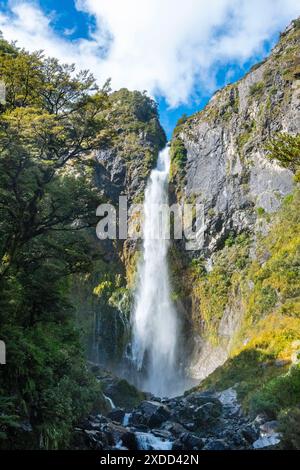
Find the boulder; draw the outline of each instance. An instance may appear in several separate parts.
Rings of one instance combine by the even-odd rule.
[[[197,424],[206,424],[213,421],[220,416],[222,411],[222,407],[221,403],[217,401],[218,402],[210,402],[206,403],[195,409],[195,413],[194,418]]]
[[[130,417],[129,422],[128,424],[132,425],[137,426],[143,425],[144,426],[147,420],[147,419],[142,412],[138,411],[133,411]]]
[[[105,395],[108,395],[112,400],[116,406],[128,409],[132,408],[138,405],[145,397],[144,393],[136,389],[133,385],[129,384],[126,380],[117,378],[108,378],[102,384]]]
[[[121,436],[121,440],[123,444],[127,449],[132,450],[136,450],[137,448],[137,443],[135,434],[133,432],[127,431]]]
[[[256,427],[252,425],[249,424],[241,428],[240,432],[241,437],[247,441],[248,443],[252,443],[259,437],[259,433]]]
[[[151,428],[160,427],[162,423],[168,420],[171,414],[169,408],[165,405],[159,402],[155,401],[143,401],[139,407],[139,409],[146,418],[146,424]]]
[[[102,429],[106,436],[110,445],[117,445],[120,441],[125,444],[128,448],[127,444],[130,440],[128,434],[133,434],[128,431],[128,429],[120,425],[111,422],[109,423],[104,425]],[[126,441],[126,445],[123,441],[124,438]]]
[[[116,408],[107,414],[107,418],[111,419],[111,420],[119,423],[123,423],[123,420],[125,415],[125,411],[122,409]]]
[[[183,445],[183,449],[186,450],[200,450],[203,448],[204,444],[203,439],[200,438],[192,433],[186,432],[181,435],[179,440]]]
[[[205,391],[203,392],[194,392],[190,394],[186,395],[185,400],[192,404],[199,406],[200,406],[208,402],[216,402],[220,403],[220,401],[215,397],[215,393],[211,391]]]
[[[186,428],[179,423],[170,421],[168,421],[164,423],[163,427],[166,431],[170,432],[173,436],[178,437],[185,432],[186,432]]]

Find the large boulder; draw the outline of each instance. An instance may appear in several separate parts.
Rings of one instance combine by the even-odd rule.
[[[109,378],[103,382],[103,389],[105,394],[112,400],[115,405],[122,408],[129,409],[136,407],[145,398],[145,394],[137,389],[132,385],[128,383],[125,379],[113,378]]]
[[[107,418],[111,419],[111,420],[119,423],[123,423],[124,418],[125,414],[125,411],[121,409],[117,408],[118,409],[114,409],[109,413],[107,414]]]
[[[129,449],[133,450],[137,448],[136,445],[135,434],[123,426],[110,422],[103,425],[102,429],[106,436],[109,444],[114,446],[122,444]]]
[[[143,401],[139,407],[139,409],[146,419],[146,423],[150,428],[159,427],[166,421],[170,418],[171,413],[168,407],[160,402],[154,401]]]

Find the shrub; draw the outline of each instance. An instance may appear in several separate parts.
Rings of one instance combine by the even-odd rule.
[[[249,89],[249,95],[252,97],[259,97],[262,95],[264,88],[264,82],[260,81],[261,82],[257,82],[251,85]]]

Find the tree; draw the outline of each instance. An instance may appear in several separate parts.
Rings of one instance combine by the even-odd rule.
[[[73,308],[70,299],[70,283],[73,274],[87,275],[92,269],[93,263],[100,257],[88,228],[96,225],[95,211],[102,198],[93,181],[94,151],[107,143],[111,137],[110,125],[103,112],[109,109],[109,81],[99,90],[92,75],[85,71],[75,74],[74,66],[62,65],[55,59],[45,59],[41,52],[30,54],[0,39],[0,75],[6,86],[7,95],[5,104],[0,105],[0,311],[1,339],[5,341],[9,357],[7,365],[1,370],[0,391],[2,397],[0,404],[0,447],[39,447],[54,448],[67,445],[74,422],[90,411],[93,404],[101,399],[100,386],[87,370],[73,316]],[[29,442],[24,442],[24,433],[19,433],[20,421],[30,421],[34,431],[28,434]]]
[[[277,160],[282,166],[291,170],[295,173],[295,180],[300,182],[300,133],[294,136],[290,134],[284,133],[279,133],[274,139],[269,142],[267,149],[269,151],[268,158]]]
[[[0,119],[0,213],[1,217],[0,236],[1,277],[6,273],[20,249],[33,238],[46,233],[50,230],[71,230],[77,230],[85,227],[96,206],[96,197],[95,190],[87,188],[87,176],[93,161],[90,157],[92,151],[107,143],[110,133],[107,122],[102,116],[109,103],[108,97],[109,87],[108,81],[100,91],[93,77],[87,72],[81,72],[74,77],[74,67],[60,64],[56,59],[43,59],[41,54],[30,54],[16,50],[16,54],[3,54],[0,69],[3,78],[7,85],[8,99]]]

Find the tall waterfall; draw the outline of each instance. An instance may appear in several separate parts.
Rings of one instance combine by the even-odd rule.
[[[176,346],[178,334],[178,328],[176,312],[171,300],[167,258],[169,241],[165,236],[164,227],[168,225],[167,214],[160,210],[162,204],[168,204],[168,177],[170,165],[169,149],[167,146],[159,155],[156,168],[152,171],[145,191],[143,233],[143,258],[138,270],[138,284],[135,301],[135,307],[133,319],[133,336],[132,351],[134,364],[141,376],[141,384],[144,390],[149,391],[158,396],[173,395],[178,381],[178,369],[176,365]]]

